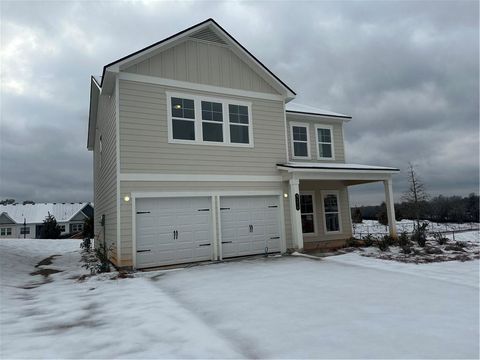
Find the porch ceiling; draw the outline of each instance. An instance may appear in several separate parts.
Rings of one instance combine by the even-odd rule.
[[[277,169],[281,171],[282,175],[287,179],[310,180],[335,180],[342,181],[347,185],[354,185],[391,179],[392,175],[399,172],[399,169],[390,167],[376,166],[356,164],[332,163],[295,163],[277,164]]]

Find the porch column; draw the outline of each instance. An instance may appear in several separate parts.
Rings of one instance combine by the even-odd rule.
[[[290,206],[291,222],[293,242],[294,246],[299,250],[303,250],[303,239],[301,217],[300,206],[297,207],[297,194],[298,196],[298,204],[300,200],[299,197],[300,196],[299,189],[299,179],[289,179],[290,191],[290,195],[289,193],[290,201]]]
[[[390,235],[391,236],[397,239],[397,233],[395,215],[393,195],[392,180],[391,178],[387,178],[389,179],[383,181],[384,185],[385,193],[385,200],[387,212]]]

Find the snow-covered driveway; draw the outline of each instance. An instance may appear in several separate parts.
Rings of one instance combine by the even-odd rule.
[[[350,254],[318,260],[292,257],[247,260],[162,272],[137,273],[135,278],[112,280],[107,276],[98,276],[79,283],[74,278],[85,271],[79,268],[78,242],[60,243],[53,240],[41,248],[27,241],[1,240],[0,245],[2,281],[1,357],[148,358],[176,357],[265,358],[478,358],[479,316],[479,261],[453,262],[417,265],[389,262]],[[53,281],[31,289],[18,288],[42,278],[29,275],[37,261],[54,254],[60,254],[49,267],[65,271],[49,276]]]

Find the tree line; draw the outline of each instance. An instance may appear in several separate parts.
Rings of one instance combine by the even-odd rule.
[[[444,196],[440,195],[429,199],[425,199],[418,202],[416,207],[412,201],[403,201],[399,203],[395,203],[395,216],[398,221],[403,219],[416,220],[418,215],[420,219],[435,222],[444,223],[449,222],[453,223],[476,222],[480,222],[479,215],[479,195],[472,193],[465,197],[457,196]],[[352,209],[352,222],[358,222],[365,220],[377,220],[383,224],[388,224],[385,202],[375,206],[361,206]]]

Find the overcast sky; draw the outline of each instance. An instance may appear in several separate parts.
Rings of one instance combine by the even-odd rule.
[[[92,201],[92,153],[86,150],[90,74],[101,74],[103,65],[211,17],[254,54],[298,94],[297,102],[353,115],[353,119],[346,127],[347,162],[393,166],[405,170],[409,161],[414,162],[430,194],[463,195],[479,190],[479,10],[477,1],[357,2],[134,2],[19,2],[1,1],[1,52],[0,198],[31,199],[37,201]],[[376,204],[384,199],[383,186],[377,184],[352,187],[351,204]],[[407,187],[404,172],[394,178],[394,188],[397,200]]]

